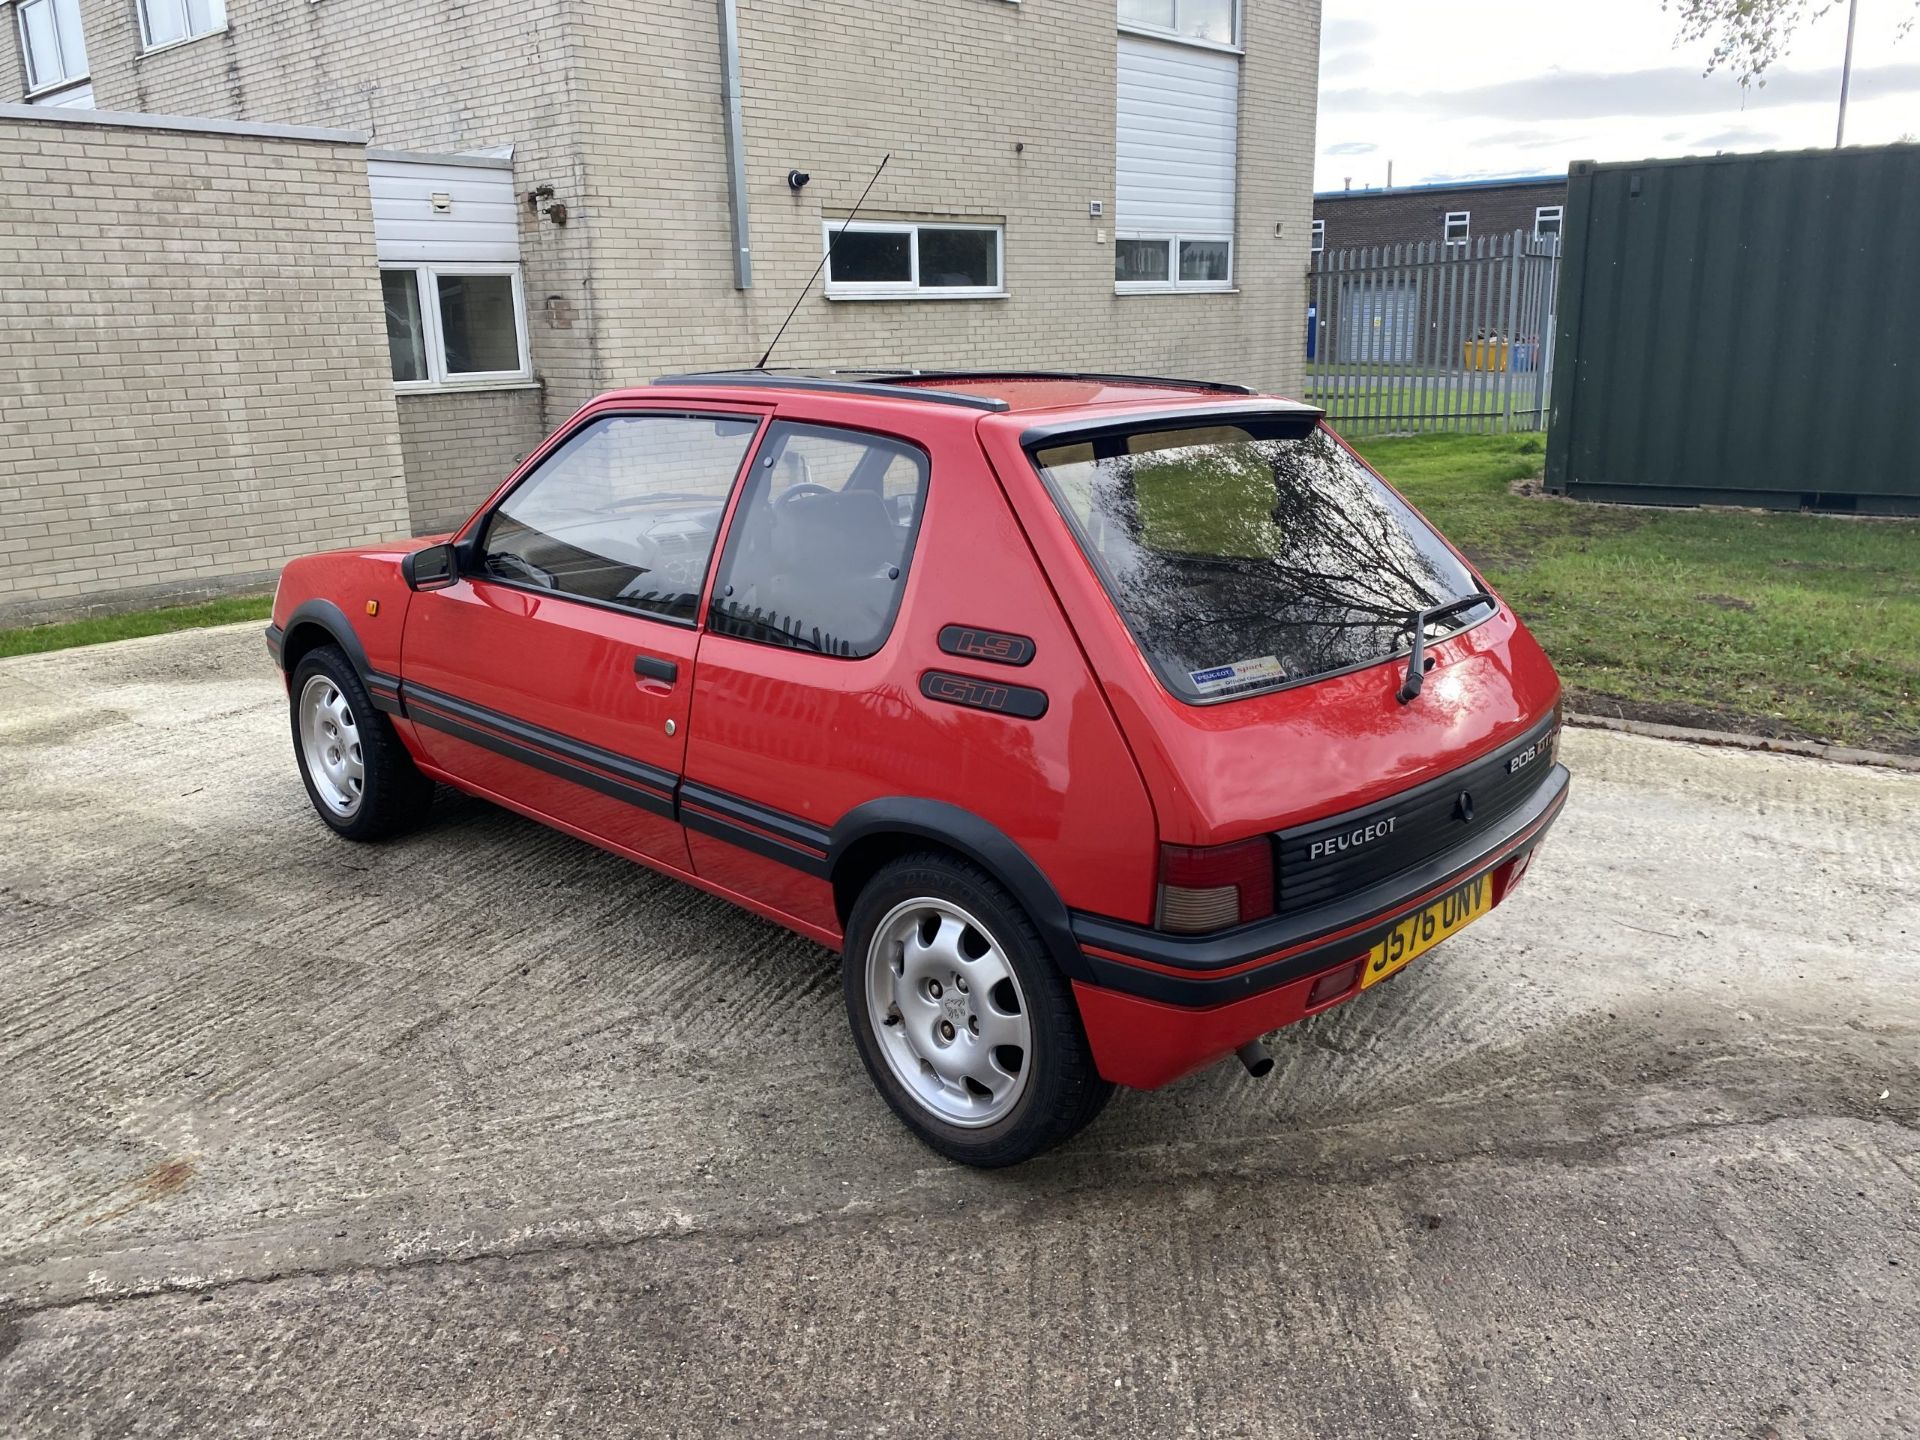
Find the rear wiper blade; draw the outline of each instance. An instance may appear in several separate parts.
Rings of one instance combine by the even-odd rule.
[[[1402,705],[1409,703],[1421,694],[1424,686],[1424,633],[1428,624],[1455,612],[1484,603],[1498,606],[1495,598],[1487,592],[1476,591],[1430,608],[1409,612],[1413,636],[1406,677],[1396,696]]]

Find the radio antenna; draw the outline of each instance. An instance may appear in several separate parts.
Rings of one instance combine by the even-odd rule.
[[[829,262],[836,246],[867,197],[891,157],[889,151],[882,159],[853,208],[834,235],[820,261],[801,290],[771,342],[754,369],[766,369],[767,362],[812,284]]]

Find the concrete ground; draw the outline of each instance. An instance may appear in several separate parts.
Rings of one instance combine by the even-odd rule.
[[[450,799],[433,829],[377,849],[336,842],[310,813],[292,768],[281,694],[252,626],[0,662],[0,1434],[657,1435],[1912,1436],[1920,1419],[1920,776],[1579,731],[1566,741],[1576,798],[1513,902],[1373,994],[1275,1038],[1278,1069],[1261,1083],[1225,1066],[1153,1095],[1122,1094],[1077,1144],[1010,1174],[952,1169],[907,1138],[871,1091],[845,1033],[833,959],[770,925],[477,802]]]

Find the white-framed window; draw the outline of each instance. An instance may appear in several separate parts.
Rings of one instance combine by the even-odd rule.
[[[1444,243],[1450,247],[1466,247],[1470,242],[1470,211],[1446,212],[1443,224]]]
[[[1323,252],[1326,247],[1326,222],[1321,219],[1314,219],[1311,225],[1311,252],[1317,254]]]
[[[1118,0],[1118,25],[1125,30],[1228,48],[1239,46],[1240,0]]]
[[[1121,293],[1149,293],[1195,291],[1223,291],[1232,289],[1232,236],[1153,236],[1116,235],[1115,289]]]
[[[395,389],[408,390],[507,384],[527,381],[531,376],[522,279],[519,264],[465,264],[381,266],[382,293]]]
[[[225,0],[138,0],[144,50],[152,50],[221,31],[226,28]]]
[[[15,9],[29,97],[88,80],[89,70],[77,0],[16,0]]]
[[[823,245],[829,252],[825,293],[831,298],[849,299],[994,297],[1005,294],[1003,262],[1004,226],[994,223],[947,221],[906,222],[858,221],[850,223],[823,221]]]
[[[1558,238],[1561,234],[1564,206],[1546,206],[1536,208],[1534,234],[1535,239]]]
[[[1116,86],[1115,290],[1120,294],[1221,291],[1233,288],[1239,58],[1126,34],[1117,41]]]

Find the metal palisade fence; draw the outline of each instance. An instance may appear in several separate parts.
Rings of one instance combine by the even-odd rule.
[[[1306,400],[1325,409],[1336,428],[1349,435],[1454,431],[1545,430],[1550,396],[1554,307],[1559,265],[1559,237],[1516,233],[1449,244],[1440,242],[1321,251],[1309,273]]]

